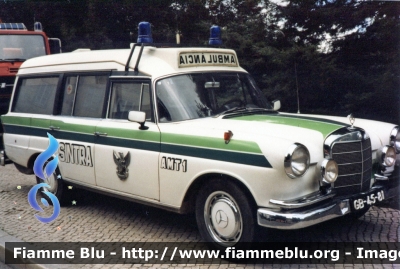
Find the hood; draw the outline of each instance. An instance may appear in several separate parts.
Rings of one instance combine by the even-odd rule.
[[[276,114],[258,115],[253,115],[229,117],[224,117],[226,119],[255,122],[265,123],[277,125],[282,125],[296,127],[303,129],[308,129],[320,133],[324,139],[331,133],[343,127],[351,126],[342,122],[326,119],[314,117],[310,117],[302,116],[294,114]],[[303,131],[299,129],[298,131]]]
[[[379,148],[390,144],[390,134],[393,129],[397,125],[389,123],[377,121],[358,118],[355,118],[354,127],[358,127],[364,129],[370,137],[371,141],[372,150],[375,151]],[[315,115],[309,115],[305,114],[301,117],[309,118],[313,118],[322,120],[326,120],[338,122],[349,126],[349,119],[346,117],[331,116]],[[285,115],[293,115],[291,114],[282,114]]]
[[[318,162],[323,156],[323,142],[328,135],[333,132],[348,125],[336,121],[305,117],[295,115],[269,114],[245,115],[227,115],[217,118],[206,118],[159,125],[162,134],[161,136],[164,143],[178,144],[210,148],[233,152],[246,152],[265,155],[267,159],[271,161],[273,167],[275,158],[280,166],[281,161],[290,145],[294,143],[300,143],[306,146],[310,152],[311,162]],[[232,131],[233,135],[231,142],[227,144],[224,143],[224,133],[228,131]]]

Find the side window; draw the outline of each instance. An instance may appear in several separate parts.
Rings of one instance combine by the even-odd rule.
[[[54,104],[59,76],[55,76],[53,77],[29,78],[20,78],[20,82],[18,83],[18,87],[15,98],[14,103],[12,110],[14,112],[26,113],[41,114],[49,114],[49,115],[53,113]]]
[[[77,88],[75,91],[75,102],[73,106],[73,116],[90,117],[98,118],[102,117],[102,115],[106,93],[106,88],[108,76],[104,75],[93,75],[91,76],[83,75],[77,77]],[[67,96],[67,99],[63,99],[63,106],[62,110],[64,113],[64,104],[65,106],[65,113],[72,109],[68,103],[72,97],[72,93],[71,96]],[[69,85],[66,84],[65,87],[66,87],[64,95],[67,94]],[[71,83],[74,80],[71,77]],[[73,82],[70,87],[73,87]],[[72,92],[75,89],[71,88]]]
[[[114,119],[127,119],[128,117],[129,111],[144,111],[146,114],[146,119],[149,120],[151,119],[151,110],[150,93],[150,89],[149,84],[140,82],[141,83],[127,82],[114,82],[112,85],[111,101],[110,103],[109,118]]]

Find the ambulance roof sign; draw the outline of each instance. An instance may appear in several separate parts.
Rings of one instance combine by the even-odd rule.
[[[179,55],[178,64],[179,68],[187,67],[202,66],[221,66],[238,67],[238,62],[235,53],[223,52],[181,52]]]

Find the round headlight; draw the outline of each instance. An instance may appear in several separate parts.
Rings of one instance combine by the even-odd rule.
[[[336,162],[337,161],[332,160],[324,159],[321,164],[321,169],[322,181],[329,184],[335,182],[337,178],[338,174],[338,166]]]
[[[390,167],[394,165],[396,160],[396,153],[394,147],[388,146],[386,146],[382,148],[381,158],[381,162],[383,166],[388,167]]]
[[[309,166],[310,160],[310,156],[308,151],[306,147],[298,143],[295,143],[289,147],[288,152],[285,157],[284,162],[285,171],[287,175],[291,178],[299,177],[303,175],[307,170]]]
[[[394,147],[396,149],[396,153],[400,153],[400,130],[398,126],[397,126],[391,131],[390,138],[390,145]]]

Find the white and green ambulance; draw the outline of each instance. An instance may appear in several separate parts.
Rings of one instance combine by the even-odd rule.
[[[257,225],[277,229],[298,229],[345,215],[359,217],[366,213],[371,205],[389,198],[399,181],[398,168],[400,149],[400,127],[387,123],[343,117],[279,113],[280,101],[268,102],[250,75],[240,67],[235,51],[213,47],[167,47],[149,43],[151,38],[143,38],[129,49],[92,51],[83,49],[72,52],[35,58],[25,61],[19,70],[9,111],[2,119],[6,154],[20,171],[30,174],[36,157],[48,147],[48,132],[59,141],[57,170],[47,180],[49,190],[62,201],[65,197],[65,186],[71,185],[180,213],[195,212],[199,229],[203,239],[225,247],[254,240]]]

